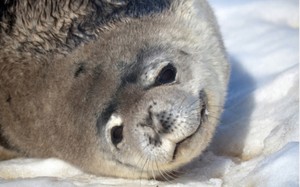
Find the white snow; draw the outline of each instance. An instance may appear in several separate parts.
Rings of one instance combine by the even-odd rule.
[[[232,73],[225,111],[213,142],[206,152],[197,160],[182,169],[183,174],[173,181],[168,182],[140,180],[130,180],[99,177],[87,174],[57,159],[18,159],[0,162],[0,186],[61,186],[65,187],[74,186],[170,186],[182,187],[209,186],[219,187],[224,186],[293,187],[299,186],[299,64],[299,0],[210,0],[211,5],[214,9],[219,22],[232,66]]]

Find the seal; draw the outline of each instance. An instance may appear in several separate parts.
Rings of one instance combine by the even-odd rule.
[[[30,1],[8,0],[1,3],[0,20],[0,159],[7,159],[22,156],[43,158],[54,157],[64,160],[87,172],[98,175],[128,178],[154,178],[161,177],[183,166],[199,156],[209,144],[212,138],[223,108],[229,73],[229,68],[219,30],[212,11],[205,0],[152,0],[69,0],[65,1],[53,0]]]

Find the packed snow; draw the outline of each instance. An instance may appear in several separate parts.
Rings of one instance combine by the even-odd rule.
[[[62,161],[55,159],[17,159],[0,162],[0,186],[61,186],[65,187],[78,186],[92,187],[97,186],[173,186],[179,187],[212,186],[216,187],[223,186],[293,187],[299,186],[299,68],[299,0],[211,0],[210,2],[216,14],[220,25],[232,68],[228,96],[223,116],[215,137],[211,145],[201,157],[182,169],[177,179],[167,182],[152,180],[130,180],[100,177],[87,174]]]

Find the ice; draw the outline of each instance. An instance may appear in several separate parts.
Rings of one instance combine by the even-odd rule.
[[[298,161],[299,146],[298,142],[291,142],[286,145],[279,151],[274,153],[267,157],[257,164],[255,168],[249,173],[247,179],[246,177],[245,182],[252,186],[258,186],[262,187],[269,186],[275,187],[276,186],[298,186],[298,182],[295,180],[298,176],[298,173],[292,171],[299,171],[299,159]],[[271,179],[277,179],[275,180],[269,180]]]
[[[0,186],[61,186],[65,187],[74,186],[142,186],[211,187],[230,186],[228,187],[245,186],[270,187],[290,187],[299,186],[299,59],[299,0],[210,0],[211,5],[214,9],[219,22],[232,67],[231,77],[225,111],[223,115],[215,137],[211,145],[202,156],[181,170],[182,174],[172,181],[138,180],[130,180],[99,177],[87,174],[64,162],[56,159],[18,159],[0,162]]]

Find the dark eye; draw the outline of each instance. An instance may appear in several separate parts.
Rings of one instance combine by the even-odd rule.
[[[123,126],[116,126],[112,128],[111,131],[111,138],[112,142],[116,147],[123,139]]]
[[[166,65],[168,66],[163,67],[156,79],[155,83],[157,84],[155,85],[159,85],[171,83],[175,81],[176,76],[176,72],[177,72],[175,67],[171,64]]]

